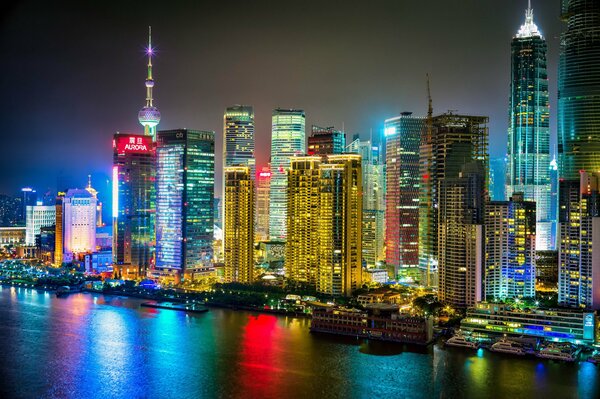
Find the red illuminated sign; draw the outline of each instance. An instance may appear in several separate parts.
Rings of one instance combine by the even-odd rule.
[[[259,177],[263,178],[267,178],[271,176],[271,173],[269,172],[260,172],[259,175]]]
[[[122,136],[117,136],[114,144],[119,154],[134,153],[149,153],[153,152],[153,145],[151,136],[133,135],[124,135]]]

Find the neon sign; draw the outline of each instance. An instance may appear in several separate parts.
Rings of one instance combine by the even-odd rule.
[[[118,154],[135,153],[151,153],[153,150],[152,140],[151,136],[131,135],[126,136],[118,136],[115,141],[114,146],[116,147]]]

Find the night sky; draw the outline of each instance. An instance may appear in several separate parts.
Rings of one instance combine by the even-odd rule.
[[[527,0],[514,0],[266,1],[227,1],[200,2],[66,1],[22,1],[0,6],[0,98],[1,104],[0,193],[14,194],[23,186],[55,190],[59,174],[77,186],[85,186],[87,173],[92,173],[101,196],[109,194],[107,183],[112,161],[111,137],[116,132],[142,132],[136,114],[144,104],[145,60],[143,50],[150,24],[159,56],[154,60],[155,102],[163,117],[158,129],[187,128],[217,131],[217,172],[221,163],[222,118],[225,107],[240,103],[255,106],[257,162],[259,167],[268,163],[271,113],[274,107],[303,108],[306,112],[308,125],[345,127],[349,140],[355,132],[365,138],[382,130],[384,120],[406,110],[425,116],[427,107],[425,73],[430,73],[434,114],[451,110],[490,117],[491,156],[502,156],[506,150],[510,64],[510,41],[523,21]],[[556,89],[560,31],[559,0],[533,0],[534,18],[547,40],[550,84],[552,144],[556,133]],[[220,193],[220,174],[216,172],[217,189]]]

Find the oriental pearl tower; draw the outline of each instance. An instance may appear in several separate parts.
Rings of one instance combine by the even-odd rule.
[[[146,53],[148,57],[147,76],[145,83],[146,89],[146,105],[139,111],[138,118],[139,122],[144,128],[144,134],[151,136],[154,142],[156,139],[156,127],[160,121],[161,117],[159,111],[153,104],[152,90],[154,86],[154,81],[152,75],[152,57],[154,53],[154,50],[151,45],[151,27],[149,27],[149,35],[148,46],[146,50]]]

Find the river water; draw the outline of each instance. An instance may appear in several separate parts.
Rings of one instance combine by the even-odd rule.
[[[74,294],[66,298],[57,298],[49,293],[24,288],[2,287],[0,293],[0,398],[357,398],[553,398],[600,398],[600,369],[590,363],[566,364],[532,358],[523,359],[480,351],[441,347],[416,348],[384,343],[366,343],[347,338],[309,334],[309,320],[212,308],[208,313],[189,315],[182,312],[140,307],[140,299],[87,294]]]

